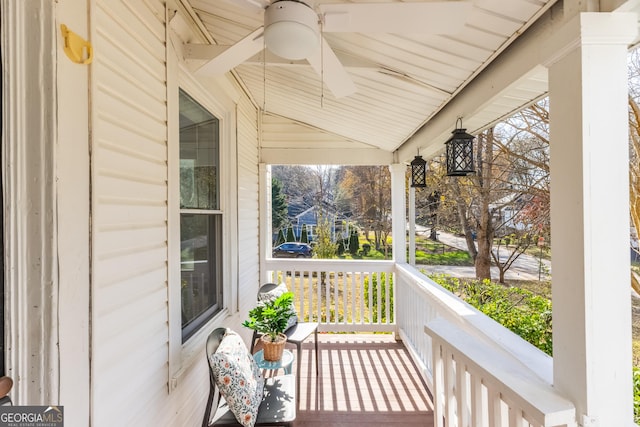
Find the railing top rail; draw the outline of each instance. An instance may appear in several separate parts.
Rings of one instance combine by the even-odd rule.
[[[491,382],[498,386],[501,393],[506,394],[504,398],[512,401],[529,416],[544,426],[575,425],[575,407],[573,403],[562,396],[554,389],[552,385],[543,381],[532,371],[523,367],[521,363],[513,357],[493,347],[471,335],[441,317],[428,323],[424,328],[426,333],[453,349],[455,353],[454,357],[457,362],[465,364],[472,373],[480,374],[485,384]]]
[[[374,272],[392,272],[396,263],[392,260],[346,260],[324,259],[278,258],[269,258],[265,260],[265,265],[269,270],[278,269],[287,269],[319,271],[351,271]]]

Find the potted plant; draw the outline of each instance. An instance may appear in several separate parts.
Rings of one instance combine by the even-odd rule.
[[[243,326],[247,327],[263,334],[261,339],[264,349],[264,359],[270,361],[279,361],[282,355],[286,341],[286,336],[283,332],[287,329],[289,319],[296,314],[292,307],[293,293],[287,292],[274,299],[259,302],[257,306],[249,311],[249,318],[243,322]]]

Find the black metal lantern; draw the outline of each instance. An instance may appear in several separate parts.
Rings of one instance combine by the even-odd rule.
[[[414,159],[411,163],[411,187],[415,187],[422,188],[426,187],[426,161],[420,155],[416,155]]]
[[[447,176],[465,176],[475,173],[473,158],[473,144],[474,136],[466,133],[466,129],[461,128],[463,122],[459,118],[460,126],[455,129],[451,138],[445,142],[446,146],[446,154]]]

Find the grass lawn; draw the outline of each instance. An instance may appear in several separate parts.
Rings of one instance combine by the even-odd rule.
[[[416,263],[424,265],[443,265],[466,266],[474,266],[473,261],[467,252],[424,237],[418,237],[416,240]],[[362,254],[362,248],[359,254],[353,256],[347,252],[337,257],[340,259],[377,260],[392,259],[391,246],[391,242],[388,238],[386,252],[384,247],[381,251],[377,251],[372,243],[370,243],[365,239],[361,238],[360,247],[364,244],[369,244],[371,248],[367,255]]]

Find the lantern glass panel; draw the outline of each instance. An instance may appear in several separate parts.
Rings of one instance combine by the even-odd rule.
[[[414,160],[411,163],[411,187],[426,187],[426,161],[420,156],[416,156]]]

